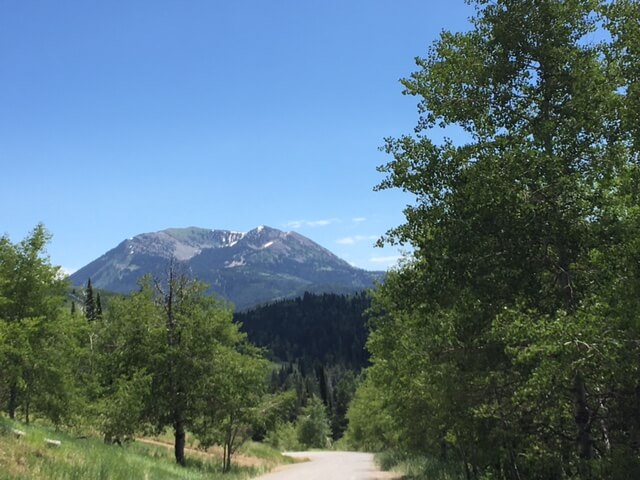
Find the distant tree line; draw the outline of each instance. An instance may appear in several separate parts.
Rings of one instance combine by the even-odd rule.
[[[239,323],[251,342],[267,348],[270,355],[276,360],[300,364],[306,369],[312,369],[316,364],[331,365],[340,365],[358,371],[367,364],[369,354],[365,348],[367,329],[365,313],[371,304],[370,295],[365,292],[350,295],[328,294],[314,294],[306,292],[302,297],[275,302],[243,312],[236,312],[233,319]]]

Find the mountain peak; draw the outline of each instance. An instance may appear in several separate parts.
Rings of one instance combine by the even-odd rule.
[[[311,240],[296,232],[285,232],[265,225],[261,225],[245,233],[228,230],[213,230],[199,227],[171,228],[156,232],[140,234],[122,242],[116,247],[71,275],[72,282],[77,285],[84,285],[89,277],[95,287],[126,294],[136,288],[138,279],[145,274],[162,275],[170,259],[179,260],[192,275],[210,285],[213,291],[235,303],[238,309],[277,299],[299,295],[307,291],[345,293],[372,287],[375,279],[382,278],[382,272],[367,272],[354,267]]]

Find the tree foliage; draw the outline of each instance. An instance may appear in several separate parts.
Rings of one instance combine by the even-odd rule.
[[[84,312],[86,317],[88,321],[94,321],[97,317],[97,306],[96,301],[94,298],[94,294],[91,279],[89,278],[85,289],[84,296]]]
[[[303,411],[297,422],[297,437],[300,444],[306,448],[327,448],[330,443],[331,430],[325,406],[320,398],[313,396]]]
[[[266,383],[266,369],[259,351],[249,345],[232,320],[232,312],[227,305],[206,294],[206,286],[177,273],[177,269],[172,265],[165,280],[142,279],[140,291],[129,297],[111,300],[97,338],[100,356],[101,381],[104,391],[103,429],[107,437],[123,437],[147,427],[160,432],[167,427],[173,428],[175,440],[175,456],[178,463],[185,464],[184,446],[187,431],[194,433],[205,443],[221,439],[216,431],[223,431],[231,436],[223,438],[230,455],[225,456],[225,468],[228,468],[239,430],[245,426],[250,410],[257,406]],[[129,409],[118,410],[117,404],[130,405]]]
[[[46,246],[51,237],[42,224],[37,226],[22,242],[14,244],[5,236],[0,238],[0,372],[0,402],[12,419],[20,411],[28,423],[33,414],[47,418],[55,424],[68,423],[81,413],[83,406],[81,377],[78,373],[83,360],[82,345],[86,338],[85,325],[63,309],[67,284],[62,278],[59,267],[52,266],[46,254]]]
[[[325,446],[345,429],[345,413],[354,390],[355,374],[349,367],[364,355],[356,350],[364,340],[363,304],[370,304],[366,296],[307,296],[294,302],[299,310],[288,310],[292,317],[315,311],[297,330],[322,330],[323,323],[346,334],[333,347],[325,337],[304,355],[304,345],[295,345],[300,365],[284,364],[279,368],[266,362],[262,349],[251,345],[233,317],[230,305],[208,295],[206,286],[181,274],[177,263],[170,263],[165,278],[143,277],[138,291],[126,296],[112,296],[103,312],[100,294],[95,292],[90,281],[79,298],[48,259],[44,248],[50,237],[41,224],[24,241],[13,245],[6,236],[0,239],[0,401],[11,417],[46,419],[55,424],[101,430],[107,443],[118,443],[142,433],[174,430],[176,462],[185,465],[186,432],[194,435],[204,447],[215,443],[224,447],[223,470],[230,471],[233,453],[248,437],[262,437],[284,425],[291,425],[291,436],[297,445]],[[75,301],[83,305],[83,315],[75,314]],[[286,333],[276,329],[275,338],[284,338]],[[336,360],[337,364],[325,365],[322,360]],[[310,339],[308,334],[301,333],[302,342]]]
[[[414,254],[389,276],[374,298],[377,314],[368,345],[374,359],[364,389],[379,389],[387,416],[380,419],[390,442],[402,447],[455,459],[464,463],[468,478],[626,478],[640,467],[638,362],[640,358],[637,312],[638,206],[638,69],[640,49],[640,8],[637,2],[585,0],[575,2],[502,0],[478,2],[471,29],[464,33],[443,32],[426,57],[417,60],[419,70],[403,81],[407,93],[420,97],[420,117],[415,134],[387,140],[385,150],[394,158],[379,169],[388,175],[379,188],[400,188],[416,195],[417,202],[405,209],[406,222],[388,233],[387,242],[412,244]],[[457,127],[462,133],[439,143],[432,138],[439,128]]]
[[[348,386],[335,388],[334,382],[348,383],[348,375],[337,374],[338,369],[309,366],[308,375],[293,375],[297,368],[276,373],[277,380],[267,394],[269,366],[260,348],[251,345],[233,318],[229,305],[207,294],[206,286],[180,273],[178,263],[169,264],[166,278],[143,277],[138,291],[126,296],[113,296],[102,311],[100,292],[96,297],[90,281],[83,291],[83,298],[78,298],[62,278],[58,267],[51,266],[44,250],[50,236],[40,224],[24,241],[13,245],[6,236],[0,239],[0,400],[11,417],[21,417],[28,422],[32,417],[45,418],[57,425],[67,424],[101,430],[107,443],[119,443],[140,433],[174,430],[176,462],[185,465],[186,432],[195,435],[202,446],[220,444],[224,449],[223,470],[229,471],[233,454],[241,443],[255,434],[263,436],[281,422],[293,420],[313,396],[322,392],[326,404],[336,404],[343,418],[350,395]],[[320,402],[322,413],[322,439],[331,436],[325,406]],[[82,302],[85,315],[77,315],[73,308],[76,300]]]
[[[192,429],[203,446],[217,444],[223,446],[223,471],[228,472],[231,467],[232,456],[238,447],[250,437],[256,427],[275,405],[270,404],[265,397],[267,369],[267,364],[257,348],[244,344],[241,350],[230,348],[216,348],[216,364],[208,378],[200,384],[198,409],[200,413]]]

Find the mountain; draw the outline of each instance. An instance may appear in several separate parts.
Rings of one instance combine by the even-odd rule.
[[[223,230],[212,230],[194,227],[186,228],[174,228],[152,233],[145,233],[123,241],[116,247],[71,275],[70,279],[74,285],[85,285],[89,277],[94,287],[120,293],[127,293],[137,288],[138,279],[145,274],[160,276],[164,274],[171,259],[177,260],[188,273],[211,286],[211,290],[234,303],[238,310],[279,299],[299,296],[306,291],[318,293],[350,293],[371,287],[375,281],[383,277],[383,272],[370,272],[354,267],[311,240],[295,232],[284,232],[264,225],[245,233]]]

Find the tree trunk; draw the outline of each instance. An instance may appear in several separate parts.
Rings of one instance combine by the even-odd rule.
[[[230,461],[229,450],[229,446],[227,442],[225,442],[223,449],[223,473],[227,473],[230,469]]]
[[[509,459],[510,465],[509,465],[511,477],[517,480],[521,480],[521,478],[519,470],[517,464],[517,457],[515,451],[513,447],[509,447]]]
[[[465,475],[466,480],[472,480],[471,473],[471,471],[469,467],[469,462],[465,459],[463,463],[464,463]]]
[[[577,434],[577,447],[579,458],[583,460],[588,461],[593,458],[593,440],[591,432],[591,412],[588,405],[586,387],[584,379],[579,371],[574,372],[573,387],[575,419]],[[570,269],[565,249],[560,249],[561,261],[561,284],[565,298],[565,307],[568,313],[576,310],[576,300],[574,294]]]
[[[15,420],[15,414],[17,407],[17,400],[18,390],[17,383],[13,382],[10,388],[9,398],[7,406],[7,412],[10,419]]]
[[[174,439],[175,437],[174,450],[176,463],[182,466],[186,465],[185,455],[184,454],[186,439],[186,434],[184,424],[181,420],[177,420],[174,424]]]
[[[640,384],[637,384],[635,392],[635,409],[634,414],[635,420],[632,425],[631,445],[634,451],[636,452],[640,451]]]
[[[440,458],[443,462],[447,462],[448,460],[448,453],[449,447],[443,435],[440,440],[439,442],[440,448]]]
[[[580,373],[576,372],[574,378],[575,419],[577,430],[577,442],[579,457],[585,460],[589,460],[593,458],[593,442],[590,429],[591,424],[590,413],[587,402],[586,393],[586,389],[584,381]]]
[[[174,317],[175,286],[174,281],[174,265],[172,259],[169,266],[167,292],[165,293],[159,282],[156,285],[156,289],[163,297],[164,306],[166,315],[167,343],[170,351],[169,368],[168,374],[170,391],[172,396],[173,408],[174,446],[174,451],[176,463],[182,466],[186,464],[184,452],[186,440],[186,435],[184,421],[184,409],[182,403],[182,398],[180,384],[174,364],[174,353],[173,349],[180,343],[179,337],[176,332],[177,328],[176,321]]]
[[[235,437],[233,433],[233,426],[230,426],[227,431],[225,438],[223,456],[224,456],[223,465],[223,472],[225,473],[229,472],[231,467],[231,463],[232,449]]]

